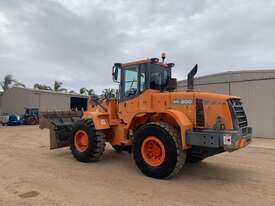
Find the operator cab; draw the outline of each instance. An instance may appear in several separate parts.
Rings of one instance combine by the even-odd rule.
[[[163,91],[171,91],[176,89],[177,84],[175,79],[171,77],[171,68],[175,65],[172,63],[167,64],[160,62],[158,58],[151,58],[153,59],[148,59],[124,64],[116,63],[113,68],[113,72],[112,73],[114,81],[119,83],[119,97],[120,101],[124,101],[135,97],[139,95],[143,92],[148,89]]]

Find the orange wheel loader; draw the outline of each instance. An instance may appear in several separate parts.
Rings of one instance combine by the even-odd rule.
[[[131,153],[137,166],[145,175],[155,178],[166,178],[177,174],[182,168],[184,164],[198,162],[206,158],[226,151],[231,152],[244,147],[251,141],[252,131],[248,124],[246,115],[239,97],[224,95],[213,93],[194,91],[193,87],[194,77],[197,72],[197,65],[189,72],[187,89],[183,91],[176,91],[177,81],[171,74],[174,63],[164,63],[165,55],[162,55],[161,60],[154,58],[126,63],[115,63],[112,69],[113,81],[119,84],[119,92],[116,98],[102,99],[96,96],[90,97],[87,111],[81,112],[49,112],[41,114],[40,128],[50,128],[50,148],[54,149],[69,146],[74,157],[80,162],[93,162],[99,160],[103,155],[106,142],[110,143],[116,151],[127,151]]]

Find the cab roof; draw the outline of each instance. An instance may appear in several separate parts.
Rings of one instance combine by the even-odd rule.
[[[166,68],[169,68],[174,67],[175,64],[173,63],[166,63],[160,62],[158,58],[152,58],[150,59],[148,58],[146,59],[135,61],[130,62],[121,64],[122,63],[115,63],[115,65],[118,65],[122,67],[120,68],[124,68],[132,65],[149,64],[148,63],[154,64],[158,64]]]

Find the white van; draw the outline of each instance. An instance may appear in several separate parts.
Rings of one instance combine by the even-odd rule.
[[[9,119],[9,115],[0,115],[0,124],[5,125],[8,123]]]

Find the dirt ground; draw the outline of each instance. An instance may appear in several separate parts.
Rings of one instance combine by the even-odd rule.
[[[69,149],[49,150],[48,135],[48,130],[41,130],[37,127],[25,126],[18,127],[0,127],[0,205],[100,205],[207,205],[270,205],[275,206],[275,140],[254,139],[253,143],[246,148],[232,153],[224,153],[207,159],[200,163],[185,166],[181,174],[171,180],[158,180],[149,178],[142,175],[135,165],[130,154],[114,152],[108,145],[102,161],[95,163],[81,163],[72,158]]]

